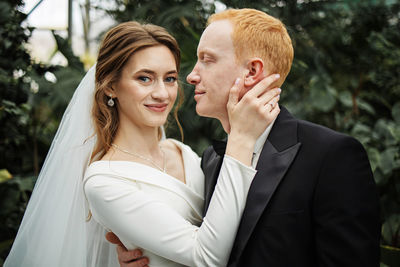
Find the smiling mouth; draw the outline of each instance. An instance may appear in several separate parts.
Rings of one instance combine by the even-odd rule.
[[[158,112],[163,112],[167,109],[168,105],[169,104],[148,104],[144,106],[148,107],[147,108],[153,111]]]

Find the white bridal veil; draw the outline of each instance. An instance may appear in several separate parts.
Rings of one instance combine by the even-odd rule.
[[[118,266],[115,251],[115,247],[106,241],[104,229],[93,220],[87,221],[88,209],[83,190],[82,179],[89,162],[91,153],[95,144],[94,130],[90,116],[94,94],[95,80],[95,65],[87,73],[76,90],[65,112],[37,181],[12,248],[5,262],[4,267],[19,267],[23,266],[36,267],[59,267],[64,266],[68,267],[101,266]]]

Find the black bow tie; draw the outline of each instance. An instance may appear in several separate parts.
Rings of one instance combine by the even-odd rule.
[[[226,141],[212,140],[212,145],[215,151],[218,155],[223,156],[225,154],[226,146],[227,145]]]

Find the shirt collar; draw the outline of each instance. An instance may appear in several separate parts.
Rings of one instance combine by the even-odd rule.
[[[276,119],[266,128],[266,129],[260,136],[257,140],[254,147],[254,152],[255,154],[260,153],[266,141],[271,130]]]
[[[265,143],[272,128],[274,124],[276,119],[266,128],[266,129],[260,136],[256,141],[254,148],[253,154],[255,155],[260,153]],[[222,141],[214,140],[212,141],[212,145],[214,149],[218,155],[223,156],[225,152],[226,146],[226,140]]]

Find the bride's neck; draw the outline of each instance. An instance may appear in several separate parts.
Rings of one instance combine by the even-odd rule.
[[[159,149],[158,127],[140,127],[136,125],[132,124],[125,124],[120,126],[115,137],[113,143],[130,151],[137,152],[141,151],[141,154],[145,154],[149,155],[156,154]]]

